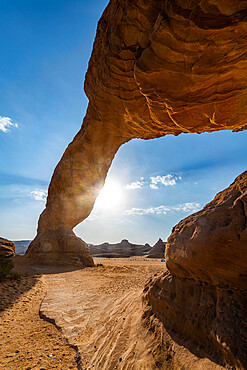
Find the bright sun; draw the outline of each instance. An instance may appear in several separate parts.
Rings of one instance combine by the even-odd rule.
[[[104,188],[100,191],[99,195],[96,200],[95,204],[95,208],[102,210],[109,209],[117,208],[122,202],[123,200],[123,193],[121,187],[118,183],[112,181],[105,183]]]

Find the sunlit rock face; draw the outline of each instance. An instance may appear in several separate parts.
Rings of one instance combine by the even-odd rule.
[[[90,214],[96,197],[104,183],[106,175],[116,152],[122,144],[134,138],[148,139],[171,134],[177,135],[181,133],[213,131],[228,129],[238,131],[246,128],[247,97],[246,26],[246,1],[224,0],[165,0],[111,0],[99,22],[93,50],[85,80],[85,90],[89,100],[87,112],[81,129],[69,145],[54,172],[49,188],[46,207],[39,220],[37,236],[30,245],[27,254],[31,258],[47,263],[51,259],[55,261],[74,263],[74,256],[80,265],[92,265],[92,260],[88,255],[88,248],[73,234],[72,229]]]
[[[242,174],[225,190],[216,195],[213,201],[208,204],[200,211],[179,222],[174,228],[168,240],[166,250],[166,256],[167,266],[171,273],[180,277],[204,281],[212,285],[221,284],[235,288],[247,289],[247,171]]]
[[[247,273],[247,171],[238,177],[228,188],[216,195],[213,201],[208,204],[200,211],[179,222],[173,229],[166,246],[166,258],[168,271],[155,278],[146,286],[145,298],[146,304],[151,307],[153,313],[169,328],[196,342],[200,346],[213,355],[215,360],[223,365],[231,365],[242,369],[247,368]]]

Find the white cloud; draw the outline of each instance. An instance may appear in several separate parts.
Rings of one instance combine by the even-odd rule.
[[[159,175],[154,177],[150,176],[150,180],[146,181],[145,182],[144,177],[141,177],[140,180],[132,182],[132,183],[125,185],[125,189],[129,190],[133,190],[141,188],[146,184],[149,184],[150,188],[155,190],[159,189],[159,185],[161,184],[165,186],[172,186],[176,185],[177,181],[182,179],[181,176],[177,176],[170,174],[166,174],[168,175],[161,176]]]
[[[159,214],[166,214],[169,212],[186,212],[193,213],[197,211],[202,207],[199,203],[184,203],[182,204],[177,204],[179,205],[168,207],[170,206],[164,206],[162,205],[157,207],[143,208],[145,209],[139,208],[133,208],[129,210],[126,210],[125,213],[129,215],[138,215]]]
[[[155,213],[155,209],[159,207],[154,208],[156,207],[152,207],[150,208],[143,209],[139,208],[133,208],[129,210],[126,210],[125,213],[129,215],[142,215],[153,214]]]
[[[173,208],[174,211],[192,212],[194,212],[198,211],[201,207],[200,203],[183,203],[185,204],[180,204],[174,207]]]
[[[142,188],[145,183],[144,178],[142,177],[139,179],[142,181],[136,181],[126,185],[125,188],[125,189],[130,190],[134,190],[140,188]]]
[[[12,119],[8,117],[2,116],[0,116],[0,131],[4,132],[5,133],[6,133],[10,131],[10,127],[12,126],[16,128],[18,128],[18,124],[12,122]]]
[[[45,190],[39,189],[35,189],[37,190],[31,191],[31,193],[30,193],[33,198],[38,201],[46,201],[47,195],[47,191]]]
[[[167,175],[161,176],[159,175],[155,177],[150,177],[151,182],[150,184],[150,188],[154,189],[158,189],[158,184],[161,184],[165,186],[172,186],[176,185],[177,181],[180,180],[181,180],[181,176],[176,176],[169,174]]]

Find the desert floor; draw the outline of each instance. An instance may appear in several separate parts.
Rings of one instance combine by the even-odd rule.
[[[0,369],[73,369],[170,369],[219,369],[222,368],[201,355],[197,356],[188,351],[183,344],[176,342],[158,322],[155,331],[143,324],[142,291],[146,281],[154,274],[159,274],[165,267],[163,263],[159,260],[136,257],[128,259],[106,259],[94,258],[96,267],[82,269],[60,268],[49,268],[27,264],[25,257],[15,257],[15,269],[21,272],[22,276],[20,280],[1,282],[0,288]]]

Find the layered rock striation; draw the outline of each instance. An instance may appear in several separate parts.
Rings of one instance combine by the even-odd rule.
[[[46,208],[40,217],[36,237],[29,247],[27,254],[31,258],[46,262],[51,259],[63,261],[75,258],[81,264],[92,265],[86,245],[73,234],[72,229],[90,214],[96,198],[104,183],[107,172],[116,152],[122,144],[134,138],[150,139],[170,134],[211,132],[225,129],[237,131],[246,129],[247,96],[246,27],[246,1],[222,0],[172,0],[120,0],[111,0],[100,19],[89,65],[85,80],[85,91],[89,100],[87,112],[80,130],[66,150],[55,170],[49,188]]]
[[[208,204],[200,211],[179,222],[174,228],[167,242],[166,253],[167,271],[156,277],[145,287],[145,301],[152,311],[164,324],[168,328],[193,341],[203,348],[221,364],[226,366],[230,365],[240,369],[247,369],[247,313],[246,309],[247,303],[247,171],[242,174],[225,190],[216,195],[213,201]]]
[[[11,241],[0,237],[0,257],[4,257],[8,258],[9,257],[13,257],[15,253],[15,246],[13,242]]]
[[[147,256],[149,258],[159,258],[163,259],[165,255],[166,242],[163,242],[160,238],[150,250]]]

